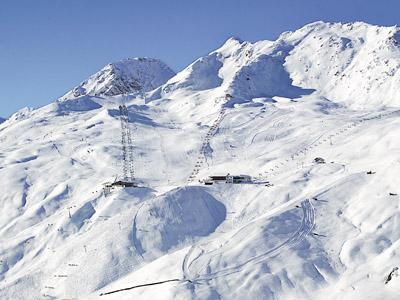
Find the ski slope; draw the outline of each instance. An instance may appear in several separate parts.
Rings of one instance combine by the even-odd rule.
[[[0,299],[362,299],[397,299],[400,292],[399,277],[395,276],[385,285],[385,281],[392,269],[400,265],[399,252],[400,191],[398,185],[400,173],[400,96],[394,88],[398,74],[385,75],[380,62],[389,59],[388,67],[400,63],[396,43],[398,27],[378,27],[362,23],[340,24],[317,22],[293,32],[284,33],[276,40],[251,43],[231,38],[220,48],[201,58],[176,75],[157,76],[162,82],[146,90],[107,94],[118,78],[104,86],[90,79],[93,90],[103,92],[66,97],[41,108],[20,110],[0,125],[0,212]],[[104,194],[103,184],[122,178],[122,160],[119,105],[126,104],[134,149],[134,172],[139,188],[114,188],[110,194]],[[250,175],[255,179],[253,183],[204,185],[198,181],[210,175],[224,175],[228,173]],[[142,86],[151,86],[154,62],[142,63],[140,72],[150,69],[150,76],[142,73]],[[369,83],[369,90],[360,87],[358,80],[381,81],[382,85]],[[128,62],[120,68],[134,75],[137,66]],[[351,87],[345,88],[334,79],[337,71],[345,75],[341,82]],[[313,160],[322,157],[327,162],[321,165]],[[363,65],[366,57],[370,65]]]

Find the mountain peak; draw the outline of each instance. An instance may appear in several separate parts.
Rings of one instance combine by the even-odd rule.
[[[233,36],[228,39],[227,40],[224,44],[237,43],[242,43],[245,41],[240,38],[235,36]]]
[[[245,43],[246,42],[237,37],[231,37],[224,42],[224,43],[217,51],[221,53],[226,53],[234,51],[239,48],[240,48],[243,43]]]
[[[60,98],[60,101],[75,98],[86,95],[97,96],[112,96],[127,93],[143,93],[154,89],[163,84],[175,74],[167,65],[158,59],[144,57],[140,58],[128,58],[123,60],[108,64],[106,66]]]

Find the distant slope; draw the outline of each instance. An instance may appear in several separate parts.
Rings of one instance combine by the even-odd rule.
[[[280,40],[290,44],[293,48],[285,63],[285,67],[296,85],[315,89],[327,98],[356,108],[386,106],[400,106],[400,93],[398,87],[400,83],[400,27],[385,27],[375,26],[360,22],[346,24],[317,22],[306,26],[296,32],[283,34]]]
[[[400,106],[400,92],[397,87],[400,83],[400,35],[398,27],[381,27],[359,22],[346,24],[317,22],[305,26],[297,31],[284,33],[275,41],[261,41],[254,43],[247,42],[234,38],[229,39],[222,47],[197,60],[170,80],[153,94],[151,99],[169,95],[176,90],[185,89],[196,91],[219,88],[222,94],[227,93],[242,99],[277,96],[294,98],[314,92],[331,100],[355,108],[368,108],[380,106]]]

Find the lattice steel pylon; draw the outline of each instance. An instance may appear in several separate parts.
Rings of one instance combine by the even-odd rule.
[[[133,145],[130,127],[129,124],[129,117],[128,110],[124,103],[119,106],[120,113],[121,129],[121,140],[123,159],[122,169],[124,180],[128,182],[134,182],[135,178],[134,171],[134,164]]]

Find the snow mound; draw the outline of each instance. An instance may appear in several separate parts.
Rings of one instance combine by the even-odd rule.
[[[161,253],[165,253],[176,246],[195,241],[196,238],[206,236],[213,232],[225,219],[226,215],[226,210],[224,205],[218,201],[204,189],[199,187],[188,187],[184,188],[178,188],[147,203],[139,212],[136,219],[136,235],[146,258],[159,256]]]
[[[152,90],[163,84],[175,74],[169,67],[158,59],[146,58],[134,58],[132,59],[127,59],[117,62],[109,64],[60,98],[60,100],[64,100],[71,99],[86,95],[99,96],[113,96],[128,93],[138,94]]]

